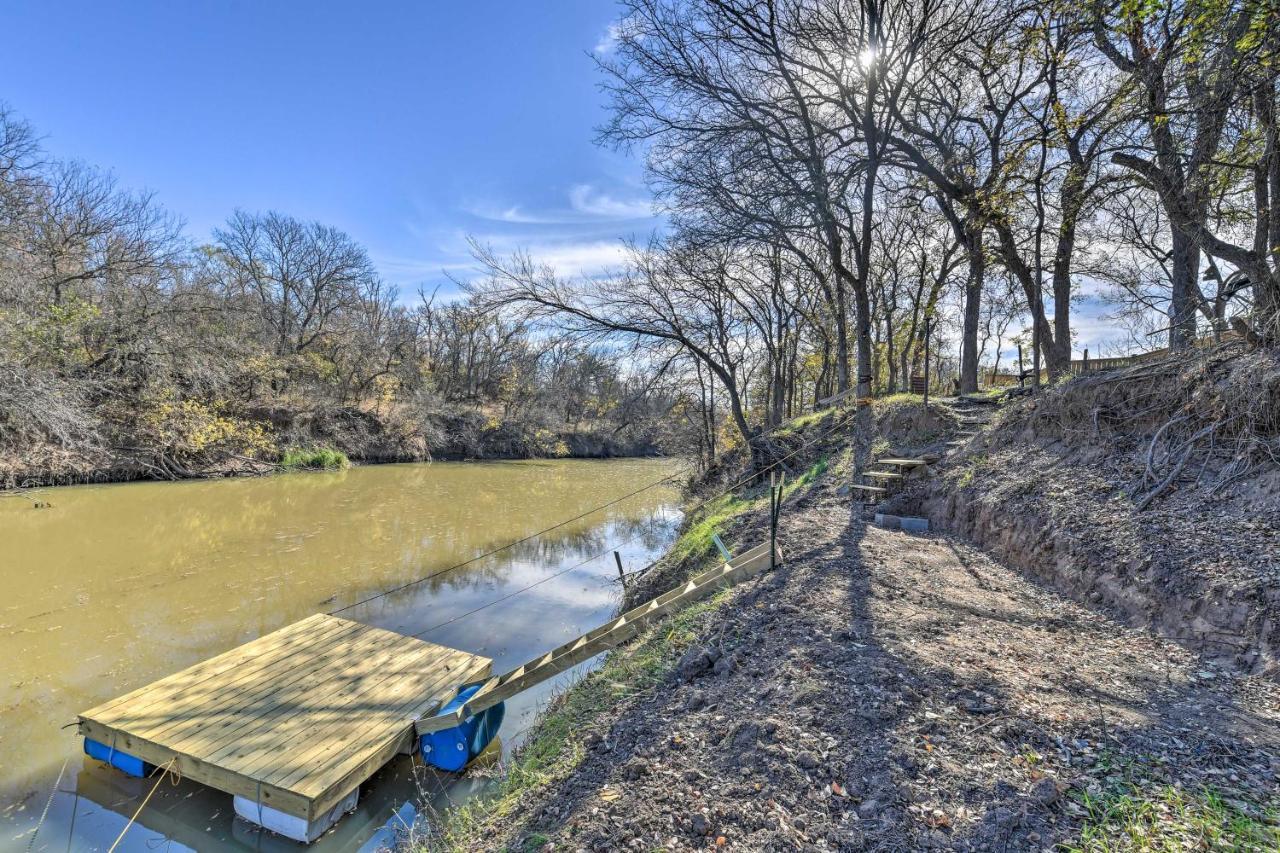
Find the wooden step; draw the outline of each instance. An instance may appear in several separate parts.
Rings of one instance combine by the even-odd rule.
[[[876,464],[887,465],[895,465],[901,467],[912,468],[927,464],[926,460],[922,459],[902,458],[884,458],[876,461]]]
[[[864,477],[879,479],[902,479],[904,475],[900,473],[888,471],[867,471],[862,473]]]
[[[853,484],[849,486],[851,489],[870,493],[883,493],[887,492],[887,488],[863,484]]]

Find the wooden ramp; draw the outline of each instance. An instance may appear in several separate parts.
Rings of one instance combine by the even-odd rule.
[[[309,821],[328,811],[394,756],[413,747],[415,720],[435,713],[460,685],[490,677],[491,659],[328,615],[317,614],[80,714],[79,734],[157,766],[170,765],[185,777]]]

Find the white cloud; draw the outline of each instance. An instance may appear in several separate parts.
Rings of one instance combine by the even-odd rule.
[[[610,23],[605,31],[601,36],[593,49],[594,53],[599,56],[604,56],[613,52],[616,48],[622,33],[622,26],[620,21],[616,21]]]
[[[532,245],[524,247],[535,260],[550,266],[562,277],[596,276],[617,268],[624,264],[627,256],[625,246],[619,241],[594,241],[590,242]]]
[[[483,220],[518,225],[586,225],[595,222],[651,219],[656,215],[652,201],[641,197],[619,198],[598,189],[591,183],[573,185],[568,194],[568,207],[532,211],[518,204],[491,201],[469,202],[462,207],[465,213]]]
[[[471,204],[463,207],[464,212],[474,217],[490,221],[514,224],[546,225],[563,224],[565,220],[561,217],[528,213],[517,205],[504,206],[500,205],[476,204]]]
[[[595,218],[630,219],[651,218],[654,214],[652,202],[646,199],[617,199],[605,193],[596,191],[591,184],[577,184],[571,190],[569,196],[572,209],[579,214]]]

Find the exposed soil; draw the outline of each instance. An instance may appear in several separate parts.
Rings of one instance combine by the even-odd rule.
[[[995,422],[942,468],[943,477],[922,493],[917,510],[1019,569],[1030,572],[1078,598],[1108,608],[1131,624],[1145,626],[1244,672],[1280,675],[1280,353],[1241,352],[1235,347],[1074,381],[1041,396],[1003,406]]]
[[[1211,785],[1242,813],[1274,821],[1262,808],[1280,801],[1280,687],[1268,680],[1234,674],[1165,639],[1122,625],[1023,576],[948,535],[916,536],[869,527],[833,481],[799,498],[783,512],[786,565],[738,588],[661,688],[603,713],[595,730],[580,732],[588,750],[575,772],[536,791],[500,820],[498,836],[475,842],[476,848],[650,849],[1041,850],[1078,837],[1087,816],[1080,799],[1129,784],[1172,782],[1191,792]],[[757,541],[761,529],[738,530],[736,541]]]

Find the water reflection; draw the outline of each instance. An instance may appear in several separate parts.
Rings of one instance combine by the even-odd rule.
[[[329,474],[209,483],[141,484],[49,490],[53,510],[32,510],[30,502],[0,498],[0,571],[14,589],[0,607],[0,651],[7,663],[0,690],[0,850],[26,849],[64,758],[69,760],[34,849],[107,849],[140,801],[139,783],[81,759],[72,730],[59,730],[79,710],[303,617],[448,568],[674,472],[673,463],[649,460],[376,466]],[[678,521],[674,489],[663,486],[525,543],[342,613],[346,617],[487,655],[501,672],[607,619],[619,599],[612,548],[617,547],[629,568],[639,568],[666,546]],[[120,849],[270,849],[267,841],[232,816],[230,798],[190,783],[164,783]],[[389,818],[398,804],[420,795],[407,762],[396,762],[362,798],[361,811],[311,849],[350,849]],[[512,743],[556,684],[523,694],[510,706],[503,738]],[[431,796],[463,797],[476,782],[445,780]],[[533,584],[531,589],[462,619],[450,620]]]

